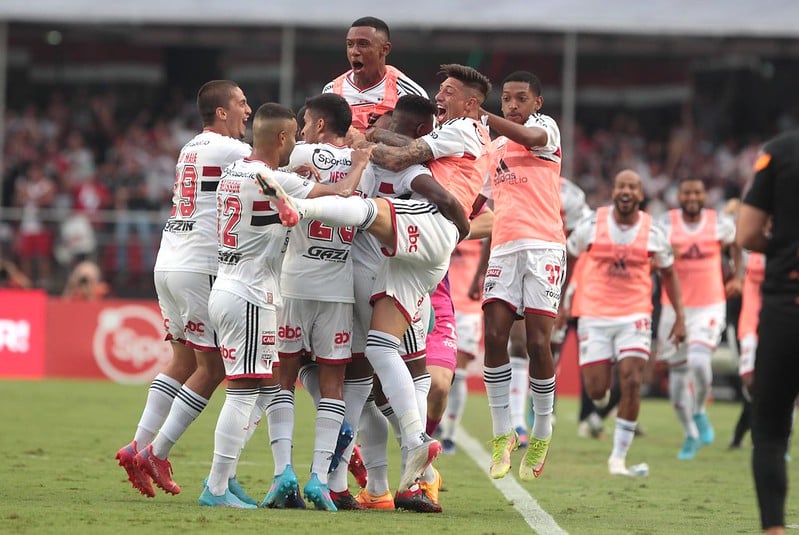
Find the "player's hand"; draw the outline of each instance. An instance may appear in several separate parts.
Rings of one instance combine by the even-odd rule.
[[[320,182],[322,179],[321,175],[319,171],[316,167],[309,163],[305,163],[300,165],[293,169],[293,172],[296,174],[306,178],[313,178],[316,182]]]
[[[373,145],[363,148],[359,148],[352,151],[351,156],[351,169],[360,166],[365,166],[369,161],[374,146]]]
[[[742,293],[742,282],[739,278],[734,276],[727,281],[725,285],[725,293],[727,298],[738,296]]]
[[[686,330],[685,321],[683,317],[678,317],[672,327],[671,331],[669,335],[669,339],[676,345],[682,344],[686,338]]]
[[[554,323],[553,330],[559,331],[565,329],[570,313],[570,308],[568,305],[561,303],[558,310]]]
[[[484,279],[483,275],[479,275],[474,277],[470,286],[468,290],[468,296],[470,300],[476,301],[480,301],[482,296],[482,290]]]
[[[351,125],[345,137],[345,143],[349,146],[354,148],[358,148],[364,145],[369,143],[365,135]]]

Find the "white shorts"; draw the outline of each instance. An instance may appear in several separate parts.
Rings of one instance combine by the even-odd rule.
[[[354,267],[354,293],[355,297],[353,331],[352,338],[352,358],[364,358],[367,334],[370,328],[372,309],[370,302],[373,291],[375,276],[375,272],[357,264]],[[431,308],[428,295],[427,304],[423,303],[420,309],[419,319],[411,324],[402,339],[399,348],[400,355],[407,361],[423,358],[426,353],[426,340]]]
[[[483,331],[483,315],[480,313],[459,313],[456,309],[455,317],[458,351],[467,355],[473,359],[478,355]]]
[[[376,277],[372,301],[387,295],[393,297],[409,324],[413,323],[427,294],[432,292],[448,271],[450,256],[457,243],[458,232],[454,224],[441,215],[435,206],[426,202],[408,200],[388,199],[392,212],[392,223],[397,240],[393,249],[383,248],[383,253],[390,258],[381,265]]]
[[[753,373],[755,366],[755,359],[758,342],[758,334],[752,333],[740,340],[739,376],[744,377]]]
[[[260,307],[235,294],[222,290],[211,290],[208,306],[210,318],[218,333],[220,350],[225,367],[227,379],[248,378],[271,378],[274,366],[279,365],[276,347],[276,311],[274,307]]]
[[[525,312],[549,316],[554,318],[557,314],[561,296],[561,287],[566,274],[566,252],[561,249],[526,249],[516,252],[494,256],[490,256],[484,280],[483,297],[483,304],[495,301],[506,302],[519,318],[524,317]]]
[[[306,352],[316,361],[328,364],[345,364],[351,360],[351,352],[353,321],[353,304],[347,303],[323,302],[283,297],[283,305],[278,313],[278,350],[281,358],[296,357]]]
[[[588,318],[582,317],[578,319],[579,361],[579,367],[606,362],[615,362],[623,358],[634,357],[647,359],[650,355],[651,345],[651,317],[643,315],[632,315],[627,317],[615,319],[605,318]]]
[[[687,336],[685,342],[676,347],[668,338],[675,320],[675,313],[672,305],[663,305],[658,326],[657,361],[665,361],[672,365],[674,365],[687,361],[687,347],[692,344],[700,344],[715,350],[721,338],[722,333],[725,327],[726,313],[726,305],[724,302],[704,307],[693,307],[685,308]]]
[[[215,276],[201,273],[170,271],[155,271],[154,280],[158,301],[164,321],[166,333],[165,339],[182,342],[196,350],[210,352],[218,350],[217,336],[209,322],[209,296]]]

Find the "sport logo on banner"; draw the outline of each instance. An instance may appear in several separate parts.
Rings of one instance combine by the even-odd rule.
[[[151,308],[139,305],[126,305],[114,308],[108,307],[99,312],[93,338],[93,353],[96,363],[104,374],[114,381],[121,383],[140,383],[149,381],[171,360],[172,352],[170,344],[163,341],[163,322],[160,314]]]

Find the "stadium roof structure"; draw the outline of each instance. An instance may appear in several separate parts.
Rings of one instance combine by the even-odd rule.
[[[346,27],[359,16],[372,15],[386,20],[392,28],[417,29],[540,31],[650,35],[730,36],[751,37],[799,37],[799,2],[792,0],[543,0],[533,2],[514,0],[405,0],[401,2],[376,2],[371,9],[365,9],[363,0],[124,0],[1,0],[0,5],[0,21],[21,22],[96,24],[105,23],[138,25],[167,24],[185,25],[288,26],[327,28]]]

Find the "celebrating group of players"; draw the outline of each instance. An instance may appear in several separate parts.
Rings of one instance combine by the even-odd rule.
[[[253,115],[252,147],[242,142],[252,111],[243,92],[233,81],[206,82],[196,98],[205,129],[183,147],[177,162],[172,213],[165,226],[155,269],[156,290],[174,355],[171,364],[153,380],[133,441],[116,454],[132,485],[144,495],[154,497],[153,484],[174,495],[181,489],[172,479],[169,452],[224,378],[227,394],[217,422],[213,459],[199,505],[258,508],[235,477],[239,455],[265,413],[274,461],[274,482],[260,505],[275,508],[305,508],[303,496],[318,509],[403,509],[438,513],[441,476],[432,464],[442,447],[433,437],[440,421],[449,443],[463,407],[465,355],[474,355],[484,326],[485,355],[484,378],[493,424],[491,478],[503,478],[511,469],[511,451],[526,445],[518,476],[527,481],[541,476],[551,441],[555,382],[551,334],[567,312],[561,302],[575,257],[590,276],[572,277],[571,315],[579,316],[580,362],[588,395],[599,405],[607,402],[612,366],[618,362],[621,393],[609,473],[636,477],[647,472],[640,465],[627,469],[626,457],[637,424],[641,376],[651,348],[651,269],[659,269],[668,298],[662,338],[672,354],[674,400],[687,437],[680,457],[691,459],[700,445],[712,442],[712,429],[704,410],[712,352],[724,323],[720,247],[732,241],[732,227],[712,210],[705,209],[701,182],[689,179],[680,184],[681,210],[671,211],[666,229],[638,208],[643,198],[640,176],[626,169],[615,176],[613,204],[576,223],[588,210],[576,186],[560,178],[560,135],[556,121],[540,112],[544,100],[537,76],[523,70],[511,74],[501,84],[502,117],[481,108],[492,88],[489,79],[469,66],[441,65],[442,82],[433,102],[419,85],[385,62],[391,47],[387,25],[367,16],[352,23],[346,42],[351,69],[308,100],[300,115],[276,103],[263,104]],[[491,238],[482,288],[483,323],[472,314],[454,314],[447,271],[459,241]],[[507,351],[511,329],[522,318],[530,373],[525,376],[535,415],[531,430],[518,432],[511,416],[512,369]],[[292,465],[295,384],[299,378],[317,409],[311,474],[302,491]],[[402,444],[402,475],[394,493],[388,478],[387,441],[389,423]],[[362,489],[356,497],[348,491],[348,466]]]

